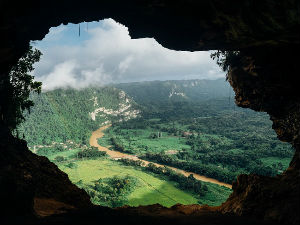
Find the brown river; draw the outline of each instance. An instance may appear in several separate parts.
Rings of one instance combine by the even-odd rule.
[[[140,160],[146,165],[147,165],[151,162],[144,160],[140,159],[136,156],[124,153],[117,151],[111,150],[106,147],[102,146],[99,145],[97,140],[105,135],[104,134],[104,130],[111,126],[112,125],[108,125],[101,127],[97,130],[93,132],[90,138],[90,145],[96,147],[101,151],[105,151],[111,158],[116,159],[124,158],[134,160]],[[183,176],[188,176],[191,174],[193,175],[195,179],[206,182],[208,182],[224,186],[231,189],[232,185],[218,181],[218,180],[206,177],[195,173],[189,172],[179,169],[173,167],[167,166],[169,168],[173,170],[178,173],[185,175]],[[156,163],[152,163],[159,167],[164,167],[165,165],[160,164]]]

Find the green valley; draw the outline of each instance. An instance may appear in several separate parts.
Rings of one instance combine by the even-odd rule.
[[[270,176],[275,176],[286,169],[294,151],[289,144],[278,141],[267,114],[236,107],[233,101],[233,93],[229,86],[223,79],[211,80],[157,81],[111,85],[104,87],[80,89],[61,89],[45,92],[39,95],[33,94],[30,98],[36,103],[31,112],[25,115],[26,120],[18,129],[17,135],[24,136],[30,148],[34,153],[45,156],[58,165],[60,169],[68,174],[71,181],[88,192],[93,203],[111,207],[126,205],[136,206],[158,203],[168,207],[177,203],[218,205],[225,201],[231,192],[229,188],[198,180],[191,176],[185,176],[170,170],[171,167],[215,179],[230,185],[240,173],[253,173]],[[128,160],[121,157],[110,158],[105,152],[89,145],[89,139],[93,131],[108,124],[112,125],[105,130],[105,135],[97,140],[100,146],[131,156],[134,160]],[[137,158],[160,164],[166,167],[157,167],[153,164],[143,165]]]

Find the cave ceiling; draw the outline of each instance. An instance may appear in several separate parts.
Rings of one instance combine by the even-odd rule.
[[[88,0],[82,1],[66,0],[38,1],[40,0],[20,1],[13,0],[7,1],[1,0],[0,5],[0,30],[1,34],[0,41],[0,74],[5,74],[16,60],[25,52],[31,40],[41,40],[48,33],[50,28],[62,24],[95,21],[107,18],[112,18],[128,27],[132,38],[154,37],[161,44],[168,49],[194,51],[216,49],[237,50],[254,47],[266,46],[289,45],[299,44],[299,32],[300,28],[299,13],[299,0],[280,0],[276,1],[264,0],[259,1],[241,0],[129,0]]]

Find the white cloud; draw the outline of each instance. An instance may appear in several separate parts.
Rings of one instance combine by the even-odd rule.
[[[44,89],[49,90],[61,87],[68,87],[81,88],[93,85],[102,85],[113,82],[125,82],[151,80],[161,80],[207,78],[212,79],[224,77],[224,73],[220,70],[213,60],[210,59],[210,52],[197,52],[175,51],[164,48],[152,38],[135,39],[131,39],[127,28],[111,19],[106,19],[93,28],[88,31],[88,38],[77,43],[73,41],[63,41],[62,39],[69,36],[68,28],[61,26],[57,28],[52,28],[46,38],[37,47],[41,46],[43,54],[41,61],[37,63],[35,73],[36,79],[43,82]],[[55,44],[48,44],[55,39]]]
[[[52,89],[57,87],[72,86],[77,84],[74,71],[76,67],[76,62],[72,60],[68,61],[65,61],[56,65],[54,65],[53,71],[48,74],[41,77],[40,79],[43,80],[45,90],[46,89]]]
[[[124,60],[120,62],[118,68],[120,72],[120,74],[122,74],[126,72],[130,66],[131,62],[133,61],[133,57],[130,55],[131,56],[127,56]]]

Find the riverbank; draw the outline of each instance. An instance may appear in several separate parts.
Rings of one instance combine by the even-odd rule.
[[[96,147],[101,151],[105,151],[110,157],[115,159],[119,159],[124,158],[122,159],[140,160],[146,165],[153,162],[150,162],[146,160],[139,159],[137,156],[124,153],[121,152],[108,149],[107,147],[101,146],[98,143],[98,139],[103,137],[105,135],[104,131],[112,125],[105,125],[96,130],[96,131],[92,132],[92,134],[89,141],[90,145]],[[173,170],[178,173],[182,174],[187,177],[191,174],[193,175],[195,179],[202,181],[211,183],[223,186],[232,189],[232,185],[219,181],[215,179],[203,176],[195,173],[189,172],[179,169],[173,167],[167,166],[169,168]],[[165,165],[154,163],[156,166],[160,167],[164,167]]]

